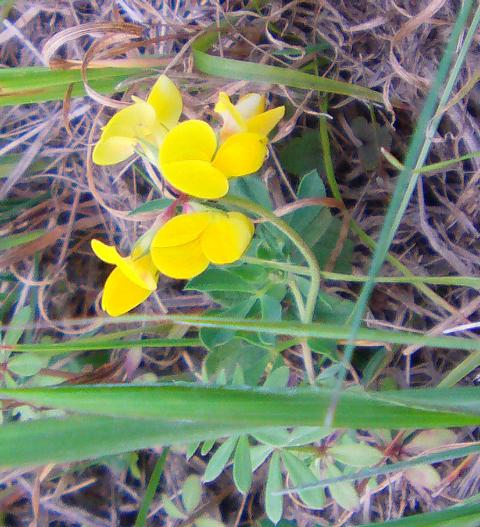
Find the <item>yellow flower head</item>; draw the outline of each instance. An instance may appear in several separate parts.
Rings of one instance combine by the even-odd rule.
[[[237,133],[231,136],[217,149],[217,138],[213,129],[205,122],[198,120],[189,120],[179,124],[168,133],[160,149],[159,162],[163,177],[174,187],[182,192],[201,199],[218,199],[227,194],[229,187],[228,178],[248,175],[258,170],[262,165],[267,153],[266,136],[252,132]]]
[[[285,112],[285,107],[281,106],[265,111],[265,97],[259,94],[251,93],[240,98],[237,104],[233,105],[228,95],[224,92],[220,92],[218,100],[214,110],[223,117],[223,126],[220,132],[220,137],[222,141],[234,134],[244,132],[250,132],[262,135],[267,136],[283,117]]]
[[[133,97],[134,103],[116,113],[104,127],[99,141],[94,149],[92,157],[94,162],[99,165],[112,165],[125,160],[135,153],[136,146],[140,143],[146,153],[156,163],[156,156],[152,155],[149,145],[159,146],[165,137],[168,131],[176,125],[182,112],[182,100],[181,95],[173,82],[166,75],[161,75],[152,88],[146,101]]]
[[[111,316],[123,315],[145,301],[156,288],[158,279],[158,272],[152,261],[150,254],[142,255],[137,253],[135,249],[129,257],[122,257],[118,252],[115,247],[109,246],[94,238],[90,243],[94,252],[99,259],[115,266],[106,281],[102,297],[102,308]]]
[[[181,279],[188,279],[198,275],[204,271],[210,263],[219,265],[232,263],[240,258],[248,246],[253,236],[254,226],[250,219],[241,213],[235,212],[224,213],[216,211],[203,211],[176,216],[164,224],[157,233],[152,241],[151,250],[152,260],[160,272],[172,278]]]

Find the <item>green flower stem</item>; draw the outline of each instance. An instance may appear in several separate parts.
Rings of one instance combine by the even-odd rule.
[[[266,219],[291,240],[301,253],[305,260],[310,270],[310,286],[306,301],[304,315],[302,323],[310,323],[313,319],[313,317],[320,286],[321,272],[316,258],[308,246],[294,229],[272,212],[249,200],[235,197],[226,197],[219,201],[225,205],[237,207]],[[305,339],[302,343],[302,347],[305,367],[310,383],[314,384],[315,375],[313,365],[312,353]]]

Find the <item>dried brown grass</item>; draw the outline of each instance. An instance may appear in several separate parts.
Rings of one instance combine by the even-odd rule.
[[[260,14],[239,0],[211,1],[110,0],[85,2],[78,1],[18,0],[0,32],[0,65],[10,67],[47,63],[50,58],[41,52],[48,40],[62,30],[69,30],[64,46],[55,51],[55,58],[82,61],[94,42],[99,43],[98,26],[131,22],[145,27],[145,52],[169,57],[168,72],[184,90],[188,117],[211,117],[204,112],[220,88],[230,93],[247,89],[247,83],[205,78],[193,70],[188,43],[202,29],[223,19],[227,13],[235,13],[235,27],[215,51],[224,56],[299,68],[309,60],[304,46],[322,41],[329,44],[332,63],[320,73],[383,91],[386,109],[377,108],[376,119],[389,128],[394,139],[392,151],[402,158],[418,111],[446,42],[459,3],[455,0],[364,0],[269,1]],[[98,99],[109,107],[119,103],[95,96],[71,101],[68,108],[69,134],[61,102],[4,109],[0,115],[0,153],[20,153],[23,158],[4,183],[3,194],[23,198],[49,189],[51,198],[13,221],[5,234],[43,227],[49,232],[35,242],[3,254],[0,260],[26,288],[38,287],[39,309],[37,336],[52,332],[81,333],[86,330],[62,326],[61,319],[99,314],[98,292],[105,273],[90,253],[88,243],[92,235],[114,241],[126,252],[145,225],[126,213],[154,196],[130,164],[115,170],[92,167],[87,153],[110,109],[100,109]],[[133,480],[125,466],[76,467],[49,467],[40,471],[4,473],[2,482],[9,489],[0,500],[0,510],[11,512],[11,525],[89,525],[96,526],[131,525],[154,459],[145,453],[140,457],[140,481]],[[392,249],[415,274],[479,273],[479,160],[473,160],[422,178],[403,220]],[[331,502],[320,519],[293,500],[288,503],[286,517],[294,518],[302,525],[342,525],[399,517],[413,510],[434,510],[475,492],[480,475],[478,462],[473,462],[447,480],[452,463],[444,464],[445,485],[437,497],[410,487],[400,475],[387,480],[371,495],[364,495],[362,510],[353,517]],[[355,116],[369,114],[361,104],[339,98],[330,112],[334,118],[331,128],[337,175],[342,195],[355,218],[374,238],[382,223],[386,205],[393,188],[395,173],[384,163],[374,172],[365,172],[358,157],[359,142],[349,124]],[[378,286],[370,307],[369,324],[440,332],[449,327],[477,319],[480,305],[476,293],[466,288],[442,288],[439,292],[452,308],[450,314],[408,286]],[[479,114],[480,92],[476,86],[447,111],[431,153],[431,162],[480,150]],[[463,356],[456,352],[437,354],[409,347],[402,355],[395,355],[384,371],[401,386],[435,385]],[[254,492],[243,503],[230,486],[228,474],[206,491],[216,509],[222,486],[231,490],[221,506],[224,520],[231,525],[253,520],[259,515],[258,496],[265,473],[258,472]],[[315,123],[319,113],[316,95],[276,86],[270,90],[276,98],[285,98],[297,111],[278,133],[277,142]],[[200,358],[186,351],[164,355],[146,354],[139,371],[163,373],[198,367]],[[166,280],[155,299],[144,307],[150,312],[166,309],[197,309],[205,307],[204,297],[182,295]],[[140,59],[142,53],[126,36],[115,37],[90,50],[89,60]],[[202,458],[196,457],[187,465],[182,455],[173,455],[166,470],[165,491],[173,497],[188,471],[202,471]],[[278,207],[292,200],[293,191],[275,177],[281,170],[274,155],[264,175]],[[457,92],[473,77],[478,59],[478,39],[457,87]],[[24,177],[31,160],[39,154],[50,159],[49,167],[40,175]],[[152,525],[166,524],[158,498],[154,503]],[[367,252],[359,245],[355,263],[358,270],[366,270]],[[40,252],[40,274],[33,275],[33,254]],[[301,53],[290,59],[276,53],[292,47]],[[96,24],[77,38],[74,30],[81,24]],[[131,84],[122,100],[138,88],[146,89],[145,82]],[[463,430],[460,439],[475,438],[475,431]],[[157,177],[147,165],[143,167],[153,177]]]

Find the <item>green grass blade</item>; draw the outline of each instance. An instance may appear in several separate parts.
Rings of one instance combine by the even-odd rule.
[[[26,67],[22,68],[6,68],[0,70],[0,106],[4,106],[29,103],[36,103],[59,100],[63,100],[69,85],[73,84],[72,97],[86,95],[80,70],[53,70],[43,67]],[[95,90],[101,93],[111,93],[115,91],[120,83],[134,75],[145,74],[147,70],[143,68],[89,68],[87,74],[89,85]]]
[[[345,341],[349,336],[349,326],[315,322],[307,324],[289,321],[271,322],[249,319],[224,318],[212,316],[166,315],[152,317],[131,315],[123,316],[114,320],[119,323],[127,322],[148,321],[157,322],[161,321],[200,327],[207,327],[229,329],[251,332],[259,332],[296,337],[312,337],[323,338],[338,341]],[[357,335],[357,339],[373,342],[408,345],[412,344],[449,349],[458,349],[480,351],[480,340],[459,337],[423,335],[419,333],[360,328]]]
[[[265,426],[317,426],[322,424],[331,400],[332,389],[276,389],[219,387],[182,383],[165,383],[154,385],[63,386],[51,388],[0,389],[0,399],[13,400],[38,406],[54,407],[80,413],[173,421],[185,421],[207,424],[260,427]],[[480,410],[478,403],[480,387],[444,389],[417,389],[408,391],[409,396],[402,399],[404,392],[366,393],[354,391],[341,393],[333,425],[337,427],[362,428],[429,428],[480,424]]]
[[[197,39],[192,47],[195,68],[208,75],[262,83],[277,84],[308,90],[315,90],[369,100],[383,104],[382,94],[373,90],[363,87],[348,83],[320,77],[295,70],[286,68],[231,59],[211,55],[206,52],[216,40],[218,36],[218,31],[214,30]]]
[[[45,464],[46,463],[62,463],[93,458],[161,445],[181,444],[218,438],[242,431],[242,427],[229,426],[222,424],[216,425],[201,423],[172,423],[156,421],[90,416],[75,416],[62,419],[42,419],[3,425],[0,429],[0,465],[1,469]]]
[[[156,463],[148,484],[142,503],[135,522],[134,527],[144,527],[146,523],[148,512],[160,480],[164,467],[168,452],[168,448],[165,448]]]
[[[473,353],[472,353],[467,357],[447,374],[437,386],[444,388],[453,386],[470,373],[480,366],[480,352],[478,351]]]
[[[44,235],[48,231],[44,230],[35,230],[17,234],[10,235],[4,237],[0,239],[0,250],[5,250],[13,248],[28,243],[37,239]]]
[[[446,450],[431,454],[419,456],[409,460],[390,464],[372,468],[363,469],[354,473],[347,473],[335,478],[327,478],[322,480],[315,484],[302,487],[292,487],[281,491],[277,494],[284,494],[317,488],[323,488],[333,483],[349,481],[356,481],[388,474],[397,473],[418,465],[437,463],[480,453],[480,444],[477,443],[470,446]]]
[[[4,346],[0,345],[0,349],[8,349],[9,351],[35,353],[50,355],[54,355],[82,351],[94,351],[138,347],[164,348],[171,347],[196,347],[203,346],[199,338],[181,338],[177,339],[167,338],[150,338],[130,340],[124,339],[110,339],[101,337],[103,338],[93,339],[73,339],[69,341],[48,343],[23,344],[19,344],[12,346]]]
[[[457,525],[461,527],[467,522],[473,522],[478,521],[478,523],[468,523],[468,525],[480,525],[480,504],[475,504],[471,505],[456,505],[440,511],[431,512],[422,514],[418,514],[400,519],[379,523],[375,523],[363,524],[358,527],[377,527],[381,526],[390,527],[442,527],[443,522],[451,522],[448,527],[453,527],[453,525]],[[459,523],[453,523],[454,521]]]

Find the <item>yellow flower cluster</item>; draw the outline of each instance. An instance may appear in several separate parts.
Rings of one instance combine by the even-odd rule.
[[[133,97],[133,103],[116,113],[102,130],[101,136],[93,151],[93,161],[99,165],[112,165],[127,159],[136,153],[143,154],[158,167],[166,183],[181,194],[201,199],[219,199],[229,192],[229,179],[251,174],[260,169],[267,155],[268,135],[283,117],[285,110],[283,106],[265,110],[265,97],[258,94],[247,94],[234,105],[226,93],[220,92],[215,111],[222,117],[223,125],[217,134],[208,123],[198,120],[179,121],[183,108],[182,97],[175,84],[163,74],[155,83],[146,101]],[[210,264],[221,265],[232,263],[240,259],[250,243],[254,233],[253,222],[246,216],[238,212],[223,212],[211,209],[181,214],[166,221],[150,239],[147,248],[143,242],[135,246],[130,256],[122,257],[115,248],[93,239],[92,248],[99,259],[115,267],[107,279],[102,297],[102,308],[111,316],[122,315],[142,303],[156,288],[160,273],[175,279],[189,279],[202,273]]]

